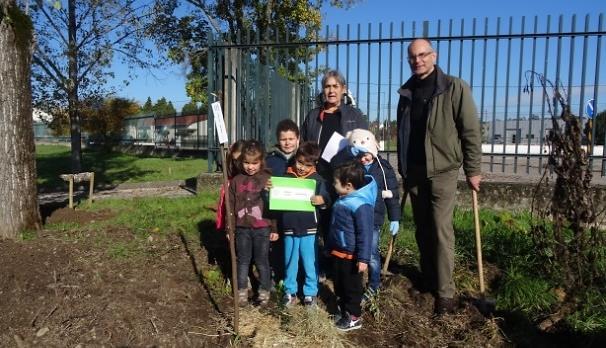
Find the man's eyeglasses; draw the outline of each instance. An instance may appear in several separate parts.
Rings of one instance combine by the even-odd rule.
[[[416,61],[418,59],[416,58],[423,60],[427,57],[433,53],[433,51],[429,51],[427,52],[423,52],[416,55],[409,55],[408,57],[408,61],[411,62],[411,63]]]

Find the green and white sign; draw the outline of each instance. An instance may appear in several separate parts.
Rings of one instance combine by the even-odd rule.
[[[315,207],[311,203],[311,198],[315,193],[316,181],[312,179],[306,179],[279,177],[271,177],[271,181],[272,187],[269,196],[269,209],[272,210],[295,211],[307,211],[311,212],[315,211]]]

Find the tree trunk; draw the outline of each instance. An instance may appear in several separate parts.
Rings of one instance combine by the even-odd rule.
[[[78,85],[78,53],[76,35],[77,30],[76,21],[76,7],[75,0],[68,0],[68,35],[69,39],[68,60],[68,73],[69,79],[68,88],[68,104],[70,123],[71,153],[71,165],[72,173],[78,173],[82,171],[81,138],[81,126],[79,108]]]
[[[15,238],[23,229],[37,229],[41,225],[37,197],[35,151],[33,130],[30,73],[32,34],[31,21],[18,8],[14,0],[0,0],[0,142],[0,238]]]

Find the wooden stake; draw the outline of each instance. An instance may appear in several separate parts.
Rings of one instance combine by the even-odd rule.
[[[72,209],[73,209],[73,185],[74,181],[73,176],[70,176],[69,181],[69,208]]]
[[[397,234],[392,236],[388,244],[388,248],[384,263],[380,274],[389,275],[388,269],[394,246]],[[403,196],[400,202],[400,211],[403,216],[404,213],[404,209],[406,202],[408,194],[408,193],[405,189],[403,192]]]
[[[480,293],[484,296],[485,288],[484,284],[483,265],[482,256],[481,237],[480,233],[479,212],[477,196],[477,192],[474,190],[472,190],[472,199],[474,219],[477,258],[479,276],[480,288]]]
[[[94,172],[91,172],[91,174],[89,184],[89,205],[92,205],[93,201],[94,183]]]
[[[224,189],[225,195],[224,199],[226,211],[225,217],[226,221],[225,225],[228,230],[230,254],[231,256],[232,284],[234,303],[234,315],[233,322],[235,335],[239,335],[239,299],[238,294],[237,271],[237,265],[235,245],[235,235],[234,230],[235,226],[233,213],[231,207],[229,188],[229,180],[227,170],[228,166],[226,162],[227,143],[224,143],[221,152],[221,157],[223,165],[222,168],[224,184]]]

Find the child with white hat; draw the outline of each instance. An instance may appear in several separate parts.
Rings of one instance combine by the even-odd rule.
[[[389,229],[392,236],[397,234],[399,230],[399,222],[401,218],[401,210],[399,200],[398,182],[394,170],[387,160],[380,157],[378,153],[379,146],[373,133],[364,129],[355,129],[346,134],[349,145],[333,158],[331,162],[331,167],[348,160],[356,159],[365,167],[367,174],[372,176],[376,182],[379,189],[375,203],[374,212],[373,236],[371,247],[371,259],[369,265],[369,277],[366,296],[374,295],[380,286],[380,279],[381,263],[378,245],[380,234],[380,230],[383,224],[386,212],[389,222],[390,220]]]

